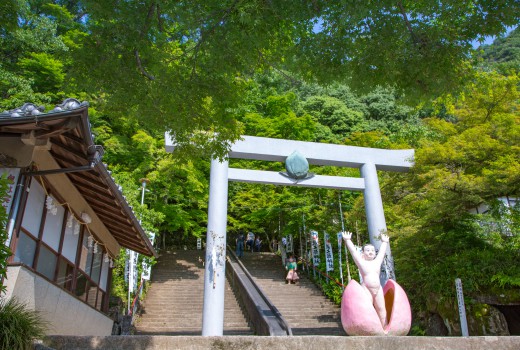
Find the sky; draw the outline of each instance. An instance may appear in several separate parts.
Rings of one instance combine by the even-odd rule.
[[[488,45],[492,44],[495,39],[502,36],[486,36],[483,43],[481,43],[477,40],[475,40],[472,42],[473,46],[475,49],[483,45]],[[507,36],[510,32],[516,28],[516,26],[510,26],[512,27],[507,27],[506,32],[503,36],[503,37]]]
[[[472,43],[473,48],[476,49],[481,46],[484,45],[488,45],[492,44],[495,39],[502,36],[486,36],[483,42],[481,42],[478,40],[474,40]],[[322,21],[318,20],[314,25],[313,31],[317,33],[321,31],[322,29]],[[511,31],[517,27],[517,26],[506,27],[506,32],[502,35],[504,37],[508,35]]]

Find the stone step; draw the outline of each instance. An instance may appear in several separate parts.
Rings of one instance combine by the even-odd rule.
[[[189,320],[202,320],[202,316],[194,314],[188,315],[183,314],[181,319],[178,314],[163,315],[157,314],[143,314],[142,318],[140,318],[140,324],[149,320],[156,320],[167,321],[165,320],[180,322],[185,322]],[[243,316],[237,313],[237,315],[231,314],[233,315],[224,315],[226,321],[241,320],[243,319]]]
[[[142,305],[144,309],[152,310],[157,311],[164,310],[162,311],[167,312],[171,313],[173,309],[174,310],[181,310],[185,309],[185,305],[190,305],[186,301],[185,303],[181,300],[177,300],[172,302],[172,304],[168,303],[143,303]],[[198,310],[203,310],[202,305],[198,305],[190,307],[191,311]],[[231,305],[223,307],[225,311],[238,309],[236,308],[238,307]],[[229,300],[229,303],[233,303],[233,300]],[[202,304],[202,299],[201,302]]]
[[[184,293],[176,293],[170,290],[166,290],[164,291],[168,293],[160,293],[160,292],[156,290],[155,289],[153,293],[148,293],[147,297],[160,302],[163,301],[173,300],[178,299],[185,299],[189,297],[192,299],[195,297],[198,297],[198,295],[182,292]],[[225,293],[225,297],[233,298],[234,294],[230,291],[226,291]],[[200,297],[201,297],[202,300],[202,294]]]
[[[304,273],[300,273],[300,281],[296,284],[285,284],[285,271],[282,266],[280,257],[269,253],[259,254],[248,254],[241,260],[269,300],[274,304],[291,327],[294,335],[345,335],[341,322],[339,306],[328,300],[312,281],[307,278]]]
[[[201,328],[202,324],[202,319],[198,322],[194,322],[190,323],[186,322],[182,323],[172,323],[147,321],[140,324],[140,327],[153,328],[169,328],[182,329]],[[226,321],[226,328],[241,328],[248,329],[250,327],[244,326],[243,322],[238,321],[234,322],[230,322]]]
[[[138,336],[148,335],[163,336],[161,335],[172,336],[180,336],[184,337],[189,336],[196,336],[200,337],[202,333],[202,327],[192,330],[180,329],[182,330],[175,329],[161,328],[153,329],[145,331],[140,331]],[[242,328],[234,329],[230,328],[228,329],[224,329],[223,334],[225,336],[252,336],[254,335],[250,328]],[[160,348],[160,350],[166,349],[170,349],[170,348]],[[193,349],[192,347],[188,349]],[[178,348],[171,348],[174,349]]]
[[[202,325],[202,320],[198,320],[197,322],[182,323],[168,322],[144,322],[140,324],[138,329],[141,334],[144,331],[148,331],[152,328],[174,328],[178,330],[184,329],[188,330],[195,327],[201,329]],[[238,328],[243,329],[250,329],[249,325],[245,325],[240,319],[235,322],[226,323],[224,329]]]
[[[177,252],[164,253],[159,257],[158,262],[152,269],[151,284],[143,304],[141,316],[136,323],[137,334],[178,335],[200,335],[202,326],[203,293],[204,285],[204,269],[200,259],[205,255],[200,251],[175,251]],[[226,280],[225,294],[224,323],[224,335],[252,335],[253,333],[247,322],[234,294]]]
[[[301,349],[310,350],[366,349],[400,350],[405,349],[444,350],[487,350],[491,349],[510,350],[520,350],[520,337],[514,336],[485,337],[481,336],[463,337],[428,337],[424,336],[388,337],[369,337],[319,336],[315,337],[302,334],[291,337],[280,337],[258,336],[253,338],[245,336],[204,337],[200,336],[202,330],[197,330],[193,336],[177,337],[178,333],[174,332],[165,332],[167,336],[152,336],[148,335],[136,336],[86,337],[62,336],[49,336],[45,338],[43,345],[55,349],[82,349],[86,350],[95,349],[128,350],[156,350],[171,349],[182,350],[229,349],[252,350],[264,349],[275,350]],[[223,335],[232,335],[225,330]],[[300,332],[300,328],[292,331]]]

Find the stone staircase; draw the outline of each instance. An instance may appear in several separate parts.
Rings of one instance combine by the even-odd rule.
[[[280,257],[272,253],[254,253],[246,252],[241,260],[262,290],[281,313],[292,329],[294,335],[326,335],[330,336],[345,335],[341,324],[340,307],[328,300],[312,281],[307,278],[306,272],[298,271],[300,278],[299,284],[285,284],[286,271],[282,265]]]
[[[157,263],[152,269],[151,284],[143,304],[142,312],[135,325],[137,335],[201,335],[202,329],[202,318],[204,279],[204,251],[186,251],[181,250],[162,253]],[[226,279],[225,296],[224,325],[224,335],[253,335],[253,332],[249,326],[229,284]]]
[[[279,350],[296,349],[317,350],[362,349],[396,350],[407,349],[442,350],[486,350],[490,349],[513,350],[520,349],[520,336],[457,337],[351,337],[334,335],[344,335],[339,318],[339,308],[324,298],[321,292],[306,277],[306,273],[300,273],[302,284],[286,285],[284,281],[285,273],[279,257],[268,253],[249,253],[242,259],[264,291],[275,304],[293,328],[294,337],[250,336],[252,334],[230,288],[226,287],[224,335],[238,335],[223,337],[201,337],[203,286],[203,253],[199,251],[176,251],[162,255],[152,274],[152,284],[145,301],[145,309],[136,326],[139,335],[129,336],[48,336],[41,342],[35,343],[34,350],[101,349],[124,350],[156,350],[167,349],[190,350],[220,350],[225,349],[256,350],[260,349]]]

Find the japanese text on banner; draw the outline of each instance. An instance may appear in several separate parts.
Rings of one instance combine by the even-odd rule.
[[[312,243],[312,249],[313,265],[317,267],[320,263],[320,258],[319,239],[318,232],[314,231],[311,231]]]
[[[333,271],[334,269],[333,253],[329,234],[324,232],[325,249],[326,269],[327,273],[329,271]]]

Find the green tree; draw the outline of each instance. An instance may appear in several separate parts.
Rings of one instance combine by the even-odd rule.
[[[307,114],[297,116],[295,111],[296,107],[296,95],[291,92],[284,94],[267,96],[265,99],[258,101],[258,105],[251,108],[255,108],[256,112],[248,112],[241,120],[244,124],[244,130],[247,135],[298,140],[313,140],[315,131],[317,124],[313,118]]]
[[[0,22],[1,43],[0,91],[4,98],[2,107],[11,108],[27,102],[54,103],[69,91],[85,91],[103,99],[105,113],[119,112],[145,120],[171,132],[181,145],[193,145],[193,131],[203,131],[194,140],[201,143],[200,151],[223,155],[229,141],[237,140],[242,130],[236,120],[244,114],[242,107],[250,80],[257,72],[275,69],[292,84],[316,80],[323,82],[341,81],[369,92],[376,85],[392,85],[407,98],[436,96],[440,92],[455,90],[469,71],[465,62],[472,50],[472,42],[485,36],[503,33],[508,26],[517,25],[519,10],[517,1],[506,1],[499,4],[488,0],[460,1],[456,4],[435,2],[405,3],[372,2],[364,4],[345,4],[326,1],[280,3],[259,1],[203,1],[159,3],[155,1],[8,1],[0,14],[7,20]],[[344,129],[341,123],[334,126]]]
[[[520,123],[518,118],[519,96],[518,87],[519,77],[515,75],[503,76],[496,73],[479,73],[461,96],[444,98],[443,104],[453,116],[453,122],[433,117],[426,120],[431,132],[430,137],[424,138],[416,152],[415,167],[410,175],[382,174],[389,232],[395,236],[393,249],[398,277],[411,297],[416,308],[439,312],[444,318],[455,319],[453,312],[453,280],[457,277],[463,280],[465,292],[471,296],[504,294],[507,300],[517,300],[519,268],[517,263],[520,234],[515,223],[518,217],[518,209],[494,210],[482,215],[470,214],[470,210],[486,203],[490,208],[497,208],[497,199],[506,196],[517,199],[520,195],[519,160]],[[450,303],[450,311],[442,310]]]
[[[335,136],[340,139],[344,136],[356,131],[363,130],[366,128],[366,123],[363,112],[351,109],[342,101],[334,97],[324,96],[310,96],[303,104],[302,108],[316,119],[321,125],[328,127]]]
[[[492,45],[486,45],[481,48],[482,52],[482,57],[485,63],[489,66],[498,68],[501,72],[506,72],[509,70],[516,70],[517,74],[520,69],[520,27],[518,27],[512,31],[506,37],[502,37],[495,40]]]
[[[201,160],[194,162],[167,156],[159,161],[156,169],[148,175],[154,188],[152,195],[155,210],[162,212],[165,216],[165,220],[159,228],[161,235],[166,235],[164,239],[168,238],[170,243],[174,241],[178,243],[192,237],[201,237],[206,233],[208,191],[209,161]]]
[[[375,2],[346,5],[338,2],[320,1],[309,2],[213,1],[171,2],[167,3],[130,1],[125,2],[90,0],[81,3],[86,35],[78,38],[70,73],[77,79],[73,81],[86,91],[107,92],[106,97],[114,108],[123,109],[171,131],[181,144],[189,144],[194,130],[202,130],[212,137],[202,139],[204,150],[222,155],[227,141],[237,139],[240,131],[236,119],[249,80],[256,72],[266,69],[277,69],[293,79],[318,80],[327,83],[338,80],[369,91],[375,84],[394,85],[408,96],[434,96],[440,92],[457,88],[469,70],[466,61],[472,50],[472,43],[475,39],[504,32],[506,27],[517,23],[518,4],[514,0],[497,4],[488,0],[463,1],[456,4],[432,2],[408,3]]]
[[[6,109],[19,107],[26,102],[31,102],[39,104],[57,103],[64,96],[60,93],[65,79],[65,69],[62,60],[68,49],[64,42],[63,37],[58,34],[58,22],[45,13],[43,9],[35,6],[30,2],[20,1],[7,1],[7,6],[2,8],[0,16],[9,14],[11,19],[0,22],[0,56],[1,60],[0,67],[0,108]]]

